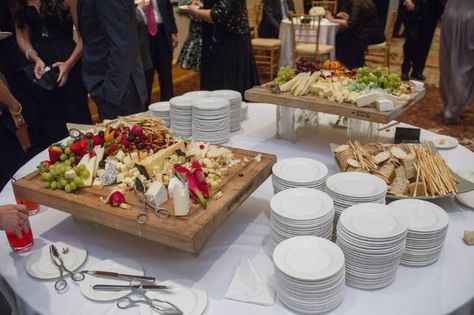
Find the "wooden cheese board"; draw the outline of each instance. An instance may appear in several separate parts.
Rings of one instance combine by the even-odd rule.
[[[229,173],[224,179],[221,187],[210,193],[213,194],[219,190],[223,192],[223,196],[216,201],[209,197],[207,209],[192,203],[189,215],[182,217],[157,217],[152,208],[147,207],[149,219],[146,224],[140,225],[135,222],[135,217],[142,204],[131,190],[125,194],[126,202],[132,207],[124,209],[105,204],[100,201],[100,196],[106,197],[112,189],[106,187],[102,189],[94,188],[84,188],[72,193],[44,188],[38,170],[18,180],[12,185],[16,196],[37,202],[43,205],[69,213],[81,220],[89,221],[160,243],[170,247],[193,253],[198,253],[213,233],[272,173],[272,167],[276,162],[276,156],[269,154],[234,148],[228,148],[234,153],[234,157],[242,161],[247,158],[248,162],[239,164],[229,169]],[[161,206],[167,208],[173,206],[173,200],[169,200]],[[261,159],[258,163],[254,158],[261,153]]]
[[[341,103],[322,98],[315,95],[295,96],[289,93],[284,93],[276,94],[272,92],[268,84],[251,88],[245,92],[245,97],[247,101],[263,103],[267,103],[296,108],[331,114],[385,124],[395,120],[401,113],[424,97],[425,91],[413,93],[408,101],[391,111],[381,112],[374,108],[366,107],[359,107],[355,104]]]

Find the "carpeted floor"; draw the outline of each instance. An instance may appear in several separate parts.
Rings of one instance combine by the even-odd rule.
[[[438,87],[439,79],[438,59],[440,31],[438,27],[435,34],[425,70],[424,74],[427,78],[426,83],[426,93],[424,98],[414,106],[402,113],[398,120],[407,123],[431,130],[437,133],[449,135],[458,138],[462,144],[474,151],[474,104],[467,106],[461,118],[460,124],[456,125],[445,125],[442,119],[442,110],[443,106]],[[400,68],[403,58],[403,38],[395,38],[392,46],[391,53],[391,72],[400,73]],[[196,74],[188,79],[175,84],[175,94],[180,95],[186,92],[199,89],[199,76]],[[367,65],[372,68],[378,64],[374,62],[371,62]],[[262,77],[262,83],[269,79]]]

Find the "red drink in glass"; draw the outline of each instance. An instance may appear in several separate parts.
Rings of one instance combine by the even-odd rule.
[[[28,231],[27,233],[23,227],[24,226],[20,226],[20,230],[22,234],[21,238],[18,237],[15,231],[5,231],[7,238],[12,249],[16,252],[22,252],[27,250],[32,246],[34,242],[33,239],[32,230],[29,224],[29,222],[27,222],[28,227]]]
[[[29,201],[19,197],[15,197],[17,204],[21,205],[25,205],[27,207],[29,216],[30,215],[33,215],[37,213],[39,210],[39,204],[35,202]]]

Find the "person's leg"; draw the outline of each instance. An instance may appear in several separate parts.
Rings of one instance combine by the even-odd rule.
[[[154,68],[149,69],[144,71],[146,83],[147,93],[147,100],[146,105],[148,106],[151,102],[152,91],[154,78]]]
[[[405,30],[404,34],[405,38],[405,42],[403,48],[403,54],[404,52],[402,67],[402,79],[407,80],[410,69],[414,58],[414,54],[416,53],[417,45],[417,37],[418,31],[416,23],[413,23],[413,21],[407,20],[404,22]]]
[[[416,53],[413,60],[413,70],[412,75],[415,79],[419,79],[424,80],[423,72],[425,67],[426,62],[430,49],[437,23],[436,17],[432,17],[427,20],[423,20],[419,25],[419,29]]]
[[[7,315],[12,314],[12,309],[10,305],[6,299],[0,291],[0,314],[4,315],[3,314]]]
[[[173,57],[172,50],[169,45],[167,37],[163,27],[159,27],[158,32],[155,36],[151,37],[150,36],[151,40],[150,44],[152,53],[152,58],[153,64],[157,72],[158,72],[160,88],[160,101],[166,101],[173,97],[174,92],[173,91],[172,68],[172,59]]]

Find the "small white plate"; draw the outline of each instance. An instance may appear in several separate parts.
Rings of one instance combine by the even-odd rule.
[[[279,270],[293,278],[304,280],[313,281],[321,280],[333,277],[344,267],[344,255],[341,249],[336,245],[328,240],[313,236],[298,236],[286,240],[280,243],[275,249],[273,253],[273,260],[275,265]]]
[[[328,177],[326,181],[326,187],[334,193],[342,196],[346,196],[350,199],[365,198],[369,198],[385,194],[388,188],[386,183],[381,179],[376,176],[370,174],[355,172],[348,172],[344,173],[337,173]]]
[[[208,301],[207,294],[202,287],[195,283],[189,286],[181,284],[189,281],[184,280],[177,280],[173,281],[165,281],[159,284],[171,286],[172,290],[158,291],[148,291],[147,296],[151,298],[156,298],[168,301],[176,305],[180,308],[184,315],[201,315],[205,311]],[[140,304],[140,315],[162,315],[148,306],[148,305]]]
[[[327,176],[328,172],[328,168],[322,163],[316,160],[307,158],[291,158],[280,161],[273,165],[272,170],[274,175],[280,179],[286,182],[299,183],[308,183],[306,184],[316,183],[322,180]]]
[[[434,136],[423,139],[421,140],[427,140],[433,142],[436,148],[441,149],[451,149],[457,147],[459,143],[458,140],[452,137],[445,135],[434,135]]]
[[[35,251],[29,256],[25,267],[28,274],[35,278],[47,280],[58,278],[60,274],[57,266],[53,264],[50,255],[49,245]],[[65,266],[72,271],[77,270],[85,261],[87,257],[87,251],[82,245],[71,242],[55,242],[54,244],[58,250],[63,260]],[[68,250],[67,254],[63,254],[63,250]]]
[[[110,278],[98,277],[90,275],[86,275],[84,280],[80,282],[80,289],[82,294],[89,299],[97,301],[110,301],[118,299],[130,293],[130,290],[118,291],[97,291],[93,289],[93,286],[97,284],[118,285],[126,285],[130,284],[130,281]],[[143,276],[144,274],[143,268],[136,262],[132,260],[124,258],[118,258],[114,259],[107,259],[87,269],[90,270],[95,270],[115,272],[123,274],[138,275]]]
[[[402,199],[390,203],[389,206],[397,208],[400,212],[409,218],[409,229],[412,231],[426,232],[437,231],[445,228],[449,223],[449,218],[445,210],[432,203],[423,200],[413,199]]]
[[[152,111],[161,112],[169,112],[170,110],[170,103],[168,102],[157,102],[150,105],[149,105],[148,109]]]
[[[2,40],[9,37],[10,36],[14,34],[10,32],[0,32],[0,40]]]
[[[408,218],[400,213],[397,209],[385,205],[372,203],[362,203],[350,207],[343,211],[339,219],[339,223],[343,225],[346,230],[355,235],[372,239],[379,239],[394,238],[404,233],[407,233],[409,224]]]

